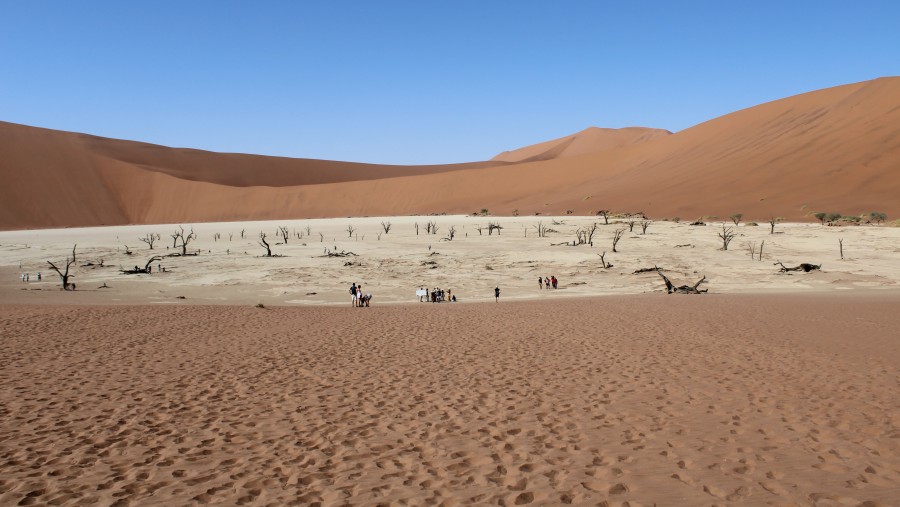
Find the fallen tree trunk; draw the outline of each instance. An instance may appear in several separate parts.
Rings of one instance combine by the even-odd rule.
[[[699,289],[699,286],[707,280],[705,276],[692,286],[686,285],[676,286],[657,268],[657,273],[661,276],[666,286],[667,294],[677,293],[690,294],[697,294],[706,293],[709,289]]]
[[[153,256],[148,260],[143,268],[136,266],[132,269],[125,270],[125,269],[119,270],[124,274],[146,274],[151,272],[151,264],[155,261],[163,260],[162,256],[156,255],[158,256]]]
[[[779,261],[774,264],[781,266],[779,272],[783,273],[793,271],[800,271],[809,272],[815,270],[820,270],[822,264],[816,265],[808,263],[801,263],[800,265],[793,267],[788,267]]]
[[[637,274],[649,272],[659,272],[660,269],[663,269],[655,266],[654,267],[646,268],[642,268],[634,271],[632,274]]]
[[[319,256],[322,257],[340,257],[357,256],[359,255],[351,251],[345,251],[337,252],[327,251],[325,255]]]

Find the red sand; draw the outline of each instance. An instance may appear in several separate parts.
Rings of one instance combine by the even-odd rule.
[[[627,505],[892,505],[900,495],[900,343],[897,339],[899,296],[887,294],[838,296],[642,296],[517,303],[341,308],[3,306],[0,310],[0,504],[180,505],[184,504],[371,505],[532,504]]]

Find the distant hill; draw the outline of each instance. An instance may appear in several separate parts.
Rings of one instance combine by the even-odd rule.
[[[879,210],[895,218],[900,212],[900,78],[891,77],[820,90],[748,108],[675,133],[648,128],[588,129],[577,134],[501,154],[487,162],[433,166],[393,166],[209,152],[109,139],[0,122],[0,229],[39,228],[144,223],[162,223],[438,213],[468,213],[485,208],[496,214],[562,214],[567,210],[584,215],[603,208],[624,212],[642,211],[654,218],[673,217],[726,216],[739,211],[749,220],[778,216],[794,220],[810,220],[812,211],[835,211],[850,215]]]

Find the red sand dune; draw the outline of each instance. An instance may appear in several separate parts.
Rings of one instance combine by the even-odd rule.
[[[595,153],[649,141],[667,135],[672,135],[668,130],[633,127],[618,129],[609,129],[590,127],[578,133],[549,141],[502,153],[491,159],[493,161],[516,162],[530,162],[555,159]]]
[[[494,161],[466,164],[406,167],[218,153],[164,147],[4,123],[0,124],[0,229],[151,223],[433,213],[468,213],[485,208],[496,214],[560,214],[570,209],[574,214],[591,214],[602,207],[623,212],[642,211],[655,218],[669,217],[726,216],[741,211],[748,220],[779,216],[794,220],[810,220],[812,211],[833,211],[851,215],[877,210],[897,218],[900,209],[900,78],[891,77],[820,90],[745,109],[670,135],[653,129],[589,130],[565,138],[501,154]]]

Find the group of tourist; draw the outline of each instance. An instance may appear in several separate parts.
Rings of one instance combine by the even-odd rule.
[[[22,282],[30,282],[30,273],[22,273],[21,278]],[[41,272],[38,272],[36,277],[38,282],[42,280],[42,276]]]
[[[369,307],[372,297],[372,293],[363,293],[362,285],[354,282],[350,287],[351,301],[353,307]]]
[[[548,291],[552,285],[553,290],[558,288],[558,279],[554,276],[549,277],[538,277],[539,290],[546,288]]]
[[[419,298],[419,302],[430,302],[434,303],[447,301],[454,302],[458,301],[452,293],[451,289],[444,290],[439,288],[434,288],[430,291],[422,287],[420,287],[416,292],[417,297]]]

